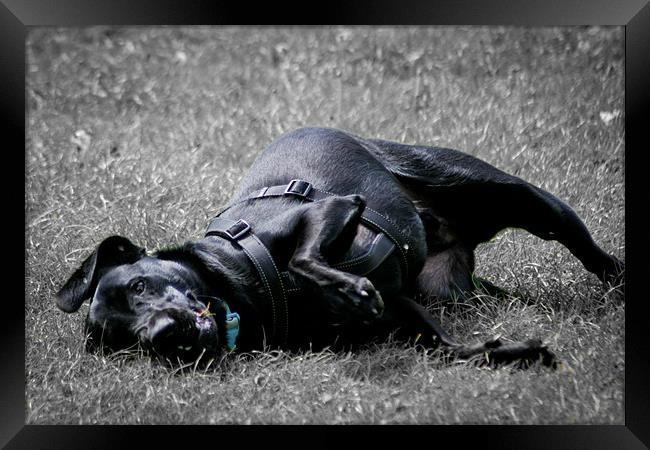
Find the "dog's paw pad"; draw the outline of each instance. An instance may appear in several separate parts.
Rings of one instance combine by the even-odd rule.
[[[364,278],[360,278],[354,282],[348,283],[338,289],[343,294],[347,297],[346,301],[350,303],[354,308],[364,316],[370,316],[373,318],[380,317],[384,309],[384,303],[379,293],[368,279]]]

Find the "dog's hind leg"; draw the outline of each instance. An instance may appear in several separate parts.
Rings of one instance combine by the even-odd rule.
[[[421,301],[426,304],[430,301],[441,302],[460,299],[465,300],[476,294],[484,294],[501,299],[508,298],[511,294],[505,290],[482,278],[473,275],[474,263],[473,251],[461,246],[456,246],[428,256],[423,267],[416,280],[417,292],[421,297]]]
[[[345,312],[342,316],[360,316],[367,319],[374,319],[382,314],[384,306],[381,296],[368,279],[333,268],[327,262],[328,257],[349,247],[356,234],[365,205],[364,199],[356,194],[342,197],[330,197],[310,205],[300,217],[295,233],[298,237],[295,251],[288,265],[290,271],[317,288],[315,292],[323,295],[329,303],[330,309]]]
[[[459,243],[455,243],[444,249],[440,250],[430,250],[423,267],[416,280],[417,291],[423,298],[425,302],[429,300],[444,301],[467,297],[474,289],[472,274],[474,267],[474,258],[473,249],[469,249]]]
[[[475,277],[473,273],[475,266],[474,250],[475,245],[462,241],[445,220],[439,217],[434,217],[430,210],[419,208],[420,216],[426,230],[428,255],[416,281],[417,291],[425,302],[429,300],[443,301],[457,299],[466,299],[474,293],[482,293],[501,298],[506,298],[508,293],[490,282],[479,277]]]
[[[365,147],[375,156],[396,176],[420,212],[431,213],[436,217],[443,218],[465,243],[475,246],[490,239],[502,229],[511,227],[524,229],[545,240],[556,240],[569,249],[582,263],[587,270],[598,276],[601,280],[617,285],[623,283],[624,263],[604,251],[595,243],[583,222],[569,206],[551,194],[474,157],[451,149],[421,146],[413,146],[378,140],[363,141]]]

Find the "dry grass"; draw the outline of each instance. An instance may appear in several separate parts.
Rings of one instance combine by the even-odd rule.
[[[432,310],[457,337],[474,341],[497,333],[514,340],[535,336],[545,338],[574,372],[484,370],[464,365],[444,366],[435,358],[390,342],[354,354],[306,353],[302,355],[266,354],[228,357],[206,371],[170,371],[141,358],[93,356],[84,352],[80,326],[87,307],[70,317],[54,308],[53,294],[91,249],[104,237],[117,232],[150,249],[200,236],[208,220],[225,202],[250,163],[269,141],[284,131],[307,125],[334,126],[365,136],[452,147],[466,151],[549,190],[573,206],[605,250],[624,258],[624,199],[623,34],[621,28],[259,28],[192,28],[64,29],[32,29],[28,39],[27,94],[28,107],[26,197],[26,375],[27,423],[623,423],[624,309],[620,298],[600,285],[564,248],[515,230],[506,231],[477,251],[478,274],[521,295],[507,302],[483,296],[471,304]]]

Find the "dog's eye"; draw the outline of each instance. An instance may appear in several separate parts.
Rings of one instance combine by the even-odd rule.
[[[131,284],[131,289],[134,293],[139,295],[143,293],[145,289],[145,284],[144,280],[138,280]]]

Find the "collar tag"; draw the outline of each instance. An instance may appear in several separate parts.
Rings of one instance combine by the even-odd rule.
[[[228,311],[226,315],[226,346],[229,351],[233,351],[237,348],[235,343],[239,332],[240,316],[237,312],[232,313]]]

